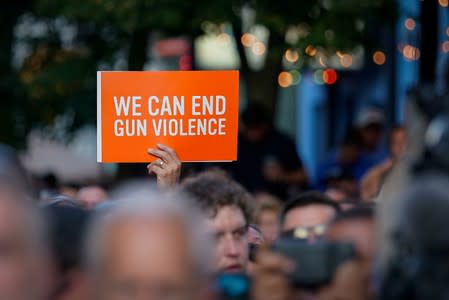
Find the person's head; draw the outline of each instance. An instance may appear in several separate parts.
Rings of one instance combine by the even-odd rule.
[[[107,200],[108,199],[108,195],[106,191],[101,187],[99,186],[94,185],[90,186],[84,187],[78,191],[77,198],[85,208],[89,210],[93,210],[97,205]]]
[[[402,157],[405,152],[407,148],[407,137],[405,129],[405,127],[401,126],[397,126],[393,128],[392,129],[390,135],[390,141],[389,139],[390,144],[389,144],[391,156],[392,156],[393,160],[397,160],[401,157]]]
[[[364,148],[367,150],[372,151],[376,150],[379,145],[381,141],[383,132],[385,125],[385,117],[383,113],[380,109],[369,107],[362,110],[358,116],[356,121],[356,125],[359,130]]]
[[[28,174],[14,149],[7,145],[0,143],[0,177],[9,178],[10,182],[17,186],[20,190],[24,191],[31,196],[35,196],[35,192],[34,188],[31,183],[31,179]]]
[[[344,138],[339,147],[338,154],[338,161],[341,165],[346,166],[352,165],[352,164],[356,163],[359,158],[361,149],[361,142],[359,134],[356,130],[352,129],[346,133]]]
[[[255,211],[255,222],[260,228],[265,239],[268,244],[272,244],[278,237],[279,233],[279,214],[281,210],[281,205],[279,201],[275,198],[271,197],[265,197],[257,200],[257,205]]]
[[[241,129],[243,133],[249,141],[256,143],[262,141],[265,136],[270,124],[268,115],[267,111],[263,105],[256,102],[253,102],[248,104],[248,105],[241,115],[242,123]]]
[[[0,180],[0,300],[44,300],[48,295],[50,287],[50,273],[49,254],[46,241],[46,231],[43,219],[38,210],[22,192],[6,181]]]
[[[187,178],[182,184],[181,190],[193,198],[208,217],[207,224],[208,229],[215,237],[214,251],[215,272],[241,272],[245,270],[248,262],[248,227],[251,217],[251,211],[250,207],[251,197],[243,187],[222,173],[212,172],[204,172],[195,176]]]
[[[340,209],[337,203],[333,201],[323,194],[318,192],[305,192],[288,202],[284,207],[281,213],[280,218],[281,231],[283,235],[292,235],[296,238],[301,239],[306,239],[309,241],[314,241],[318,238],[322,238],[324,235],[328,225],[338,212]]]
[[[374,258],[376,249],[375,224],[374,208],[372,206],[362,205],[340,213],[334,218],[330,225],[326,234],[327,239],[334,241],[347,242],[353,243],[355,247],[357,258],[366,266],[366,270],[370,271]]]
[[[92,294],[92,299],[99,300],[141,299],[176,300],[191,300],[202,299],[206,280],[209,270],[209,237],[204,225],[205,221],[203,215],[197,211],[195,205],[186,198],[178,198],[173,195],[157,193],[146,187],[132,185],[125,190],[115,198],[115,203],[104,214],[100,214],[94,222],[88,233],[86,263]]]
[[[44,212],[48,223],[50,237],[51,253],[56,269],[55,283],[51,292],[53,300],[84,300],[87,296],[87,292],[85,282],[85,275],[82,268],[82,259],[83,244],[90,215],[87,211],[77,207],[63,204],[64,200],[58,202],[54,202],[43,207]]]

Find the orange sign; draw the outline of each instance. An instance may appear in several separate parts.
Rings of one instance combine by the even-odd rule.
[[[239,76],[238,71],[185,71],[129,72],[97,72],[97,162],[148,162],[155,159],[146,153],[148,148],[155,148],[158,143],[164,144],[174,149],[182,161],[232,161],[237,159]]]

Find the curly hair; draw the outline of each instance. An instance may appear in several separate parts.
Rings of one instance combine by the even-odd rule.
[[[209,217],[215,217],[219,209],[225,206],[235,206],[241,209],[247,223],[250,224],[253,218],[253,209],[252,205],[254,201],[251,195],[247,192],[245,188],[235,181],[222,171],[213,170],[215,171],[205,171],[190,177],[188,177],[181,183],[181,191],[191,197],[198,205],[202,210],[209,214]]]

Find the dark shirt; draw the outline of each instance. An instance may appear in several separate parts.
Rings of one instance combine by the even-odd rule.
[[[295,143],[290,138],[276,130],[270,130],[262,141],[255,143],[250,141],[243,135],[239,135],[238,146],[238,161],[229,165],[229,170],[235,179],[248,189],[251,192],[270,192],[284,200],[287,195],[289,185],[285,183],[276,183],[266,180],[263,174],[263,169],[266,164],[275,163],[279,164],[284,171],[291,172],[302,169],[302,163],[296,151]]]

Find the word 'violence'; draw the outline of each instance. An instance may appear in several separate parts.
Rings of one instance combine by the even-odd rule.
[[[185,136],[226,135],[226,119],[224,116],[226,112],[226,96],[217,95],[215,96],[192,96],[190,100],[190,105],[186,106],[185,96],[162,96],[164,97],[151,96],[144,100],[139,96],[114,96],[114,105],[117,118],[114,122],[114,132],[115,136],[147,136],[149,127],[151,129],[154,136]],[[185,118],[187,107],[189,111],[189,117]],[[142,118],[146,116],[150,119]]]

